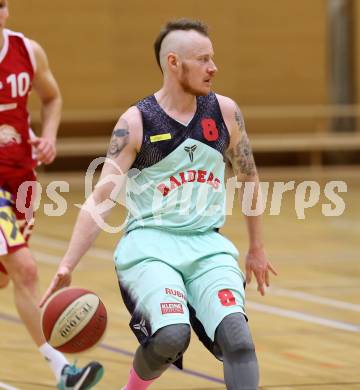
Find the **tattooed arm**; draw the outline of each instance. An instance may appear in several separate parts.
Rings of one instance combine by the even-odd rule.
[[[71,282],[71,273],[92,244],[100,232],[103,225],[102,224],[114,205],[112,192],[118,193],[121,182],[125,183],[126,177],[124,174],[128,171],[135,159],[142,142],[142,122],[140,113],[137,108],[131,107],[119,120],[114,129],[111,137],[106,160],[102,169],[100,178],[92,193],[83,205],[79,213],[68,248],[48,289],[41,300],[40,305],[43,305],[50,295],[57,290],[63,287],[68,286]]]
[[[261,194],[258,175],[249,139],[245,127],[243,116],[238,106],[231,99],[217,95],[222,112],[230,134],[230,142],[227,155],[232,165],[233,169],[238,181],[243,183],[240,189],[240,204],[243,210],[254,209]],[[245,260],[246,276],[247,283],[251,282],[252,275],[253,273],[257,281],[257,288],[261,295],[265,295],[265,286],[269,286],[269,272],[276,274],[276,272],[269,261],[264,250],[262,234],[262,220],[261,215],[255,216],[251,216],[244,214],[246,222],[249,239],[249,250]],[[254,187],[253,196],[245,197],[244,187],[247,182],[252,182]],[[247,207],[243,207],[248,203]]]
[[[129,142],[130,133],[129,132],[129,124],[124,118],[120,118],[112,133],[108,150],[107,155],[108,158],[116,159],[120,154]]]
[[[230,134],[230,143],[228,151],[228,156],[233,166],[234,172],[241,181],[253,181],[258,182],[258,177],[255,163],[249,139],[245,127],[243,116],[238,106],[235,104],[233,111],[234,120],[232,122],[232,128]]]

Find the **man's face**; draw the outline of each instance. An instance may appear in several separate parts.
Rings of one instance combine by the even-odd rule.
[[[210,39],[200,34],[196,33],[193,40],[190,43],[184,54],[180,57],[181,65],[178,76],[178,80],[184,91],[197,96],[206,95],[211,91],[212,79],[217,71],[217,68],[213,60],[214,54]]]
[[[6,21],[8,18],[9,17],[8,2],[7,0],[0,0],[0,29],[1,31],[4,27],[5,28]]]

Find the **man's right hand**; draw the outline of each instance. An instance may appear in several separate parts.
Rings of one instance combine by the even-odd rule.
[[[34,147],[35,151],[36,158],[40,164],[41,163],[42,163],[47,165],[53,162],[56,156],[56,152],[55,139],[49,139],[45,137],[33,137],[35,138],[29,140],[28,142]]]
[[[43,296],[39,304],[40,307],[42,307],[53,293],[62,288],[69,286],[71,283],[71,273],[70,269],[66,266],[62,266],[60,265],[47,290]]]

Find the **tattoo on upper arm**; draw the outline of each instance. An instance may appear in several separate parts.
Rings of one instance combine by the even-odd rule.
[[[128,123],[124,120],[123,120],[119,128],[117,128],[113,131],[108,150],[107,155],[107,157],[113,158],[117,158],[128,143],[129,141],[129,128]]]
[[[238,106],[235,111],[235,120],[238,125],[238,130],[240,133],[240,139],[237,143],[229,152],[229,156],[230,158],[236,173],[240,173],[249,176],[254,176],[256,173],[256,167],[250,143],[248,136],[246,132],[245,126],[242,114]]]
[[[238,125],[239,132],[240,131],[245,130],[245,125],[244,121],[243,116],[238,106],[237,107],[235,113],[235,119]]]

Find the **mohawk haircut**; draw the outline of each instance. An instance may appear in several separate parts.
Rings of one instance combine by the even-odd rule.
[[[170,32],[180,30],[185,31],[194,30],[203,35],[208,37],[208,27],[203,22],[186,18],[182,18],[177,20],[168,22],[161,30],[154,43],[154,48],[156,60],[162,72],[163,72],[160,61],[160,52],[162,43],[165,38]]]

